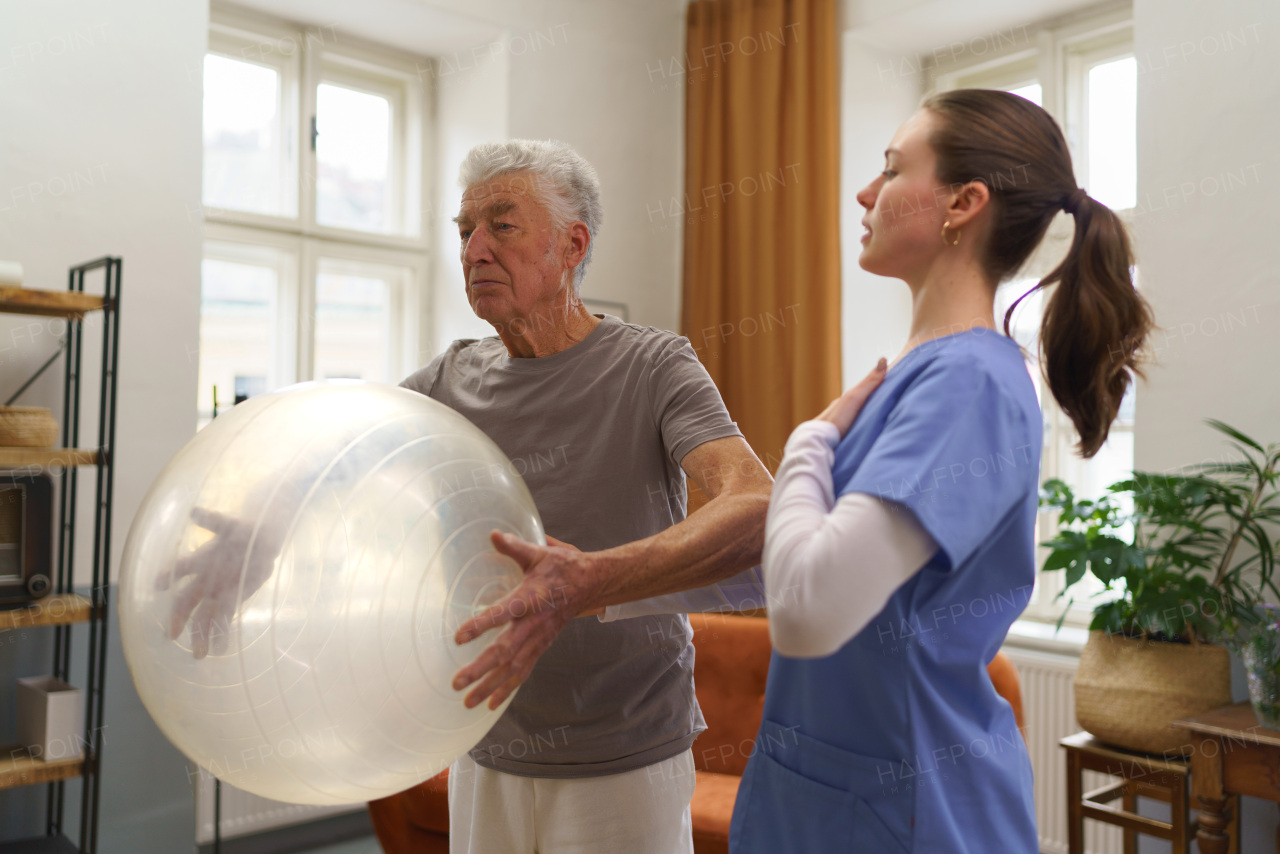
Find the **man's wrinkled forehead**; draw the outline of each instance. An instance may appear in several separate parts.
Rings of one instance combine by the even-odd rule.
[[[466,219],[473,221],[489,218],[517,209],[521,209],[537,204],[539,184],[539,176],[532,172],[517,172],[498,177],[467,187],[463,194],[460,212],[456,220]]]
[[[456,223],[473,222],[486,220],[501,216],[521,206],[515,197],[505,195],[487,195],[478,199],[469,199],[464,196],[459,214],[452,219]]]

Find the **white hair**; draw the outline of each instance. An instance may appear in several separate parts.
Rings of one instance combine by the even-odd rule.
[[[581,221],[587,226],[590,238],[585,256],[575,270],[574,280],[575,292],[579,289],[592,254],[603,216],[598,177],[593,167],[585,159],[566,144],[561,141],[516,139],[504,142],[480,144],[469,151],[460,168],[459,181],[464,190],[505,174],[528,171],[537,177],[534,188],[538,198],[547,208],[556,227],[563,230],[574,221]]]

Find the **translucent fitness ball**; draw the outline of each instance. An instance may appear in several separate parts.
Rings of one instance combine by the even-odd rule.
[[[467,709],[450,684],[455,673],[478,656],[499,631],[460,647],[452,639],[459,624],[514,588],[523,574],[515,562],[493,550],[488,534],[495,529],[544,544],[541,522],[526,486],[494,442],[456,412],[420,394],[394,387],[345,381],[301,385],[244,401],[209,424],[170,461],[143,500],[124,548],[118,608],[125,655],[141,700],[166,736],[201,769],[237,787],[271,799],[304,804],[352,804],[395,794],[433,776],[481,740],[506,707]]]

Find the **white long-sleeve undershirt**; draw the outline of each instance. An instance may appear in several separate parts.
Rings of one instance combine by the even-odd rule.
[[[789,439],[776,478],[768,513],[762,566],[769,597],[769,620],[772,643],[781,655],[803,658],[831,655],[865,628],[887,603],[892,594],[926,564],[939,547],[910,510],[866,494],[850,493],[835,501],[832,476],[834,449],[840,439],[838,427],[826,421],[807,421],[797,427]]]

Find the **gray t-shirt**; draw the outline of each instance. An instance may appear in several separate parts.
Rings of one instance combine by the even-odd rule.
[[[707,441],[741,434],[687,339],[670,332],[626,323],[613,316],[599,315],[601,321],[584,340],[567,350],[543,358],[511,358],[498,337],[455,341],[448,350],[401,384],[458,410],[503,449],[530,489],[548,534],[586,551],[605,549],[654,535],[686,517],[686,487],[680,461],[690,450]],[[508,773],[540,777],[583,777],[624,772],[665,760],[686,750],[705,727],[694,693],[692,632],[685,615],[657,615],[603,623],[592,617],[572,620],[539,661],[502,717],[470,755],[478,764]]]

